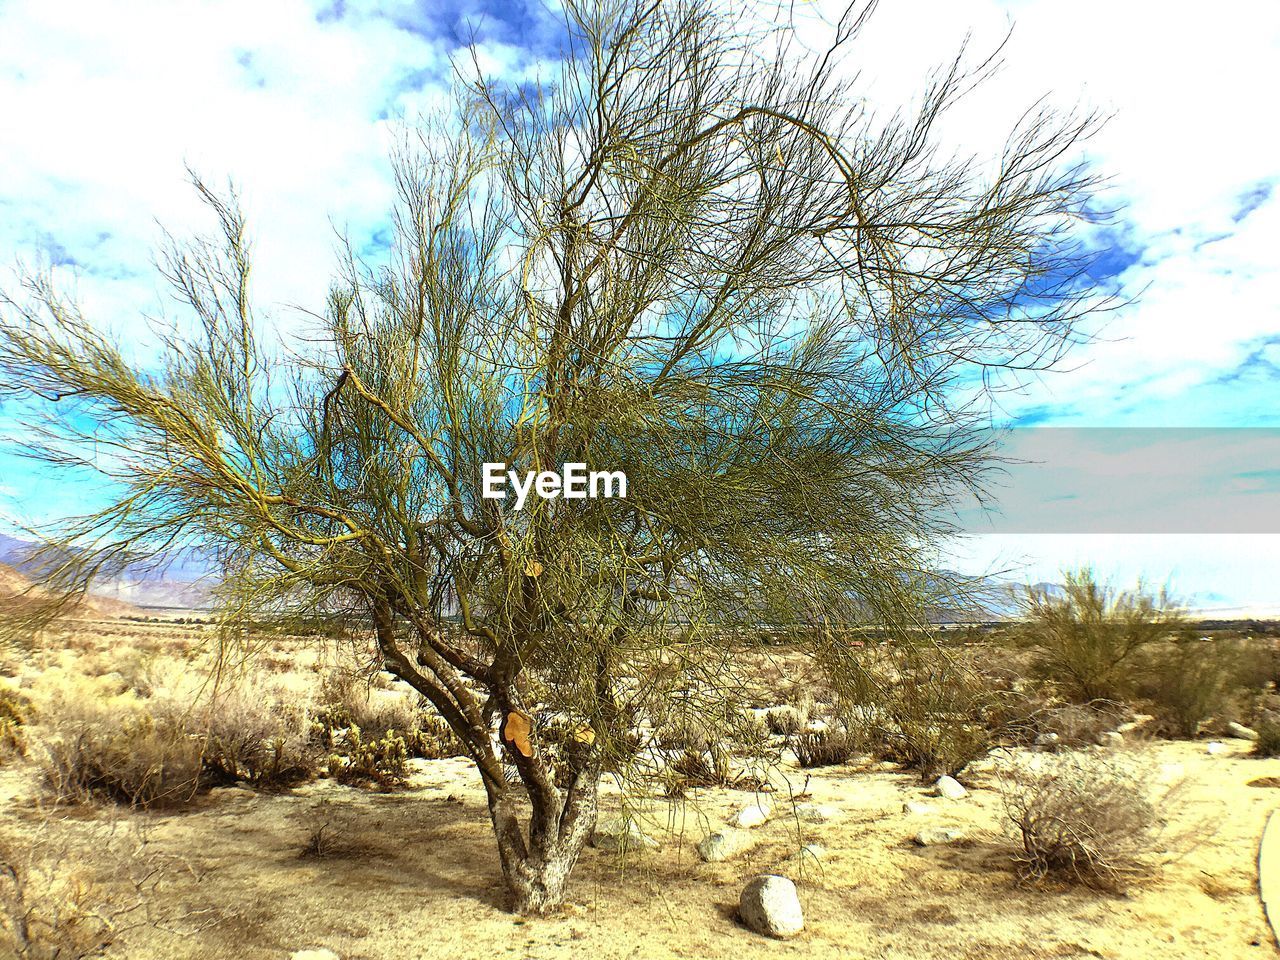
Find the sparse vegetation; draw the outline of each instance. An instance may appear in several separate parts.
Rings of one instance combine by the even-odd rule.
[[[1129,882],[1152,871],[1157,865],[1172,789],[1157,795],[1150,768],[1129,755],[1073,751],[1036,757],[1038,763],[1010,763],[1002,769],[1000,787],[1006,819],[1019,848],[1015,858],[1023,878],[1032,882],[1051,879],[1113,891],[1123,890]]]
[[[202,738],[192,730],[184,707],[173,701],[141,700],[131,693],[104,700],[63,695],[50,707],[43,723],[39,760],[47,787],[58,802],[82,803],[97,797],[135,806],[176,806],[191,800],[201,785]]]
[[[1029,588],[1026,599],[1026,638],[1036,651],[1036,666],[1041,676],[1055,683],[1065,697],[1083,704],[1099,700],[1122,700],[1132,694],[1135,664],[1142,650],[1159,641],[1166,640],[1182,628],[1185,618],[1164,592],[1153,594],[1139,584],[1135,589],[1119,591],[1099,582],[1090,568],[1067,572],[1062,588]]]
[[[1259,736],[1253,747],[1253,754],[1260,757],[1280,757],[1280,717],[1273,715],[1267,715],[1257,725],[1257,732]]]
[[[791,745],[801,767],[805,769],[824,766],[831,766],[846,763],[859,751],[857,739],[848,731],[841,728],[801,732],[791,739]]]
[[[1241,656],[1238,645],[1221,642],[1206,643],[1189,637],[1183,638],[1155,645],[1146,650],[1138,665],[1135,687],[1136,694],[1149,702],[1162,730],[1174,736],[1193,738],[1198,735],[1204,722],[1221,714],[1228,707],[1235,665]]]

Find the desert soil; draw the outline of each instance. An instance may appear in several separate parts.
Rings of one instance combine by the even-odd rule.
[[[1228,740],[1226,754],[1210,755],[1202,741],[1135,744],[1170,782],[1185,779],[1181,803],[1172,810],[1171,832],[1195,842],[1157,876],[1118,896],[1074,888],[1029,888],[1018,882],[1000,823],[1001,804],[991,763],[980,764],[967,775],[970,795],[956,802],[933,798],[915,775],[883,767],[782,768],[775,777],[778,817],[751,832],[756,844],[728,863],[701,863],[693,845],[755,796],[739,790],[704,790],[676,805],[654,798],[640,812],[662,847],[625,857],[588,848],[578,866],[567,907],[557,916],[527,920],[504,913],[498,865],[478,777],[464,760],[416,760],[409,788],[383,794],[319,779],[286,793],[264,794],[237,787],[214,789],[182,811],[124,813],[125,820],[145,827],[153,849],[168,862],[161,894],[172,929],[142,928],[111,948],[107,956],[140,960],[284,960],[295,950],[326,947],[345,960],[412,960],[416,958],[652,958],[801,956],[819,958],[1126,958],[1132,960],[1266,957],[1276,950],[1257,895],[1256,856],[1266,816],[1280,804],[1280,791],[1249,782],[1280,775],[1280,760],[1249,758],[1247,742]],[[744,929],[734,918],[738,894],[746,879],[765,871],[795,878],[807,918],[806,930],[793,941],[770,941]],[[0,826],[35,829],[39,788],[29,762],[0,768]],[[321,859],[299,856],[316,808],[325,809],[340,849]],[[787,814],[787,795],[806,791],[837,814],[826,824],[802,824]],[[919,848],[911,839],[924,826],[960,826],[967,836],[961,843]],[[73,833],[118,814],[99,806],[73,810],[58,829]],[[809,842],[826,848],[818,860],[794,856]],[[926,802],[928,813],[905,813],[907,800]],[[617,792],[608,790],[604,815],[617,810]],[[84,868],[108,870],[90,857]]]

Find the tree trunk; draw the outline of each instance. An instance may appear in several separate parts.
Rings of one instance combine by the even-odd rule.
[[[509,909],[518,914],[547,914],[563,904],[569,878],[580,854],[595,825],[597,810],[597,779],[592,776],[581,776],[570,790],[560,810],[545,810],[535,801],[530,820],[528,842],[520,825],[516,802],[508,795],[490,798],[490,809],[507,892]]]

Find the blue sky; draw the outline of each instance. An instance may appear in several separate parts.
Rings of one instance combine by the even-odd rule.
[[[133,2],[126,4],[0,0],[0,267],[44,259],[71,273],[87,314],[145,349],[144,316],[169,309],[151,262],[162,224],[178,234],[209,228],[185,180],[184,163],[217,182],[232,176],[240,186],[255,240],[257,292],[266,322],[286,326],[299,320],[287,305],[319,303],[334,262],[335,228],[373,250],[383,233],[392,193],[387,155],[399,119],[432,109],[445,95],[451,53],[474,36],[485,69],[518,79],[559,45],[556,21],[538,4],[469,0],[414,2]],[[1013,422],[1039,426],[1220,427],[1280,425],[1280,161],[1272,100],[1280,73],[1280,3],[1237,0],[1206,15],[1189,4],[1154,5],[1095,0],[897,0],[882,5],[855,53],[869,101],[884,108],[912,97],[930,65],[944,61],[968,33],[976,51],[992,48],[1015,23],[1002,70],[942,130],[950,149],[992,156],[1015,118],[1041,93],[1065,108],[1081,103],[1112,115],[1084,158],[1111,179],[1100,203],[1123,208],[1114,223],[1085,237],[1099,252],[1098,279],[1141,299],[1110,317],[1097,342],[1069,359],[1071,368],[1002,398],[1002,413]],[[1200,535],[1174,543],[1167,536],[1001,533],[954,545],[956,564],[1046,579],[1062,564],[1091,559],[1118,577],[1169,578],[1184,592],[1241,604],[1280,603],[1280,536]],[[34,481],[28,469],[0,451],[0,513],[35,520],[75,503],[81,494]],[[1232,482],[1233,475],[1208,462],[1200,490]]]

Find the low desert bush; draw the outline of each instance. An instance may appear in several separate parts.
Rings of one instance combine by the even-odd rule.
[[[180,804],[190,799],[200,786],[202,738],[193,732],[184,706],[172,701],[141,700],[130,693],[105,700],[82,697],[59,696],[43,713],[41,765],[45,781],[55,799],[61,802],[83,802],[99,797],[130,805],[149,807]]]
[[[356,849],[351,839],[355,824],[355,815],[327,800],[323,800],[305,809],[295,818],[302,832],[302,840],[299,852],[299,857],[319,859],[346,855]]]
[[[1206,643],[1192,638],[1181,638],[1175,641],[1154,645],[1144,652],[1137,665],[1135,688],[1138,695],[1149,701],[1162,733],[1183,738],[1194,738],[1199,734],[1202,723],[1229,707],[1235,650],[1234,645],[1218,642]]]
[[[9,756],[24,756],[26,751],[26,742],[25,728],[30,721],[32,714],[32,703],[26,696],[17,690],[0,684],[0,762]]]
[[[1273,715],[1269,715],[1262,718],[1255,728],[1259,736],[1255,742],[1252,751],[1255,756],[1266,757],[1275,757],[1280,756],[1280,719]]]
[[[1182,612],[1174,607],[1164,592],[1154,596],[1140,584],[1133,590],[1118,591],[1098,582],[1092,570],[1084,569],[1066,573],[1063,588],[1028,588],[1025,604],[1025,641],[1035,649],[1034,668],[1043,678],[1052,681],[1067,699],[1083,703],[1099,700],[1123,700],[1131,693],[1136,659],[1145,648],[1178,632],[1184,624]]]
[[[313,742],[311,719],[303,708],[286,703],[277,692],[252,689],[219,692],[202,711],[206,739],[203,755],[205,778],[216,783],[243,782],[260,789],[287,788],[315,776],[322,755]]]
[[[1002,689],[950,651],[924,643],[918,647],[902,646],[881,666],[877,684],[881,693],[870,729],[873,751],[878,757],[917,770],[925,781],[961,773],[970,763],[987,755],[1023,712],[1012,709],[1016,696]]]
[[[824,766],[831,766],[846,763],[858,752],[859,745],[855,737],[847,730],[839,729],[804,731],[791,739],[791,746],[801,767],[807,769]]]
[[[1123,890],[1129,881],[1155,870],[1163,847],[1165,820],[1162,814],[1173,799],[1174,789],[1157,793],[1151,769],[1132,756],[1110,752],[1082,751],[1039,755],[1001,768],[999,782],[1007,828],[1017,846],[1015,857],[1022,878],[1031,882],[1049,879],[1113,891]]]

